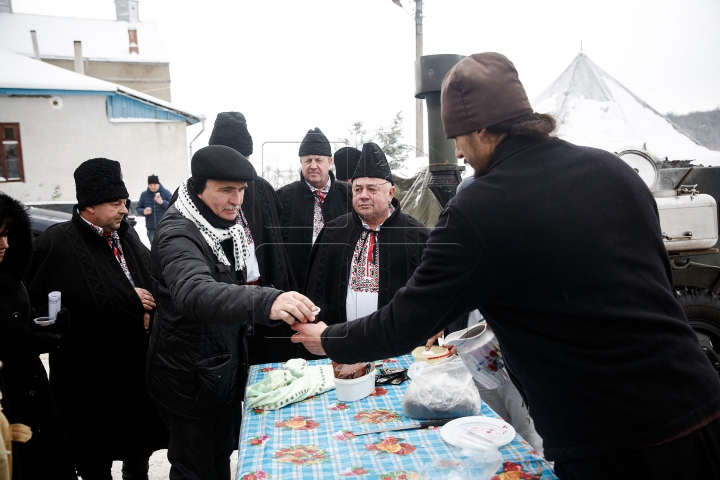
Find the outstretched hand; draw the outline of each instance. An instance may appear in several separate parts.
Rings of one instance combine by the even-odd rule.
[[[272,320],[282,320],[291,325],[297,322],[303,323],[312,322],[316,319],[312,311],[315,306],[313,302],[303,295],[297,292],[292,291],[280,294],[275,300],[272,305],[269,318]]]
[[[294,343],[302,343],[305,348],[311,353],[317,355],[326,355],[322,347],[321,338],[321,334],[328,326],[323,322],[317,322],[319,323],[307,324],[297,324],[291,325],[291,329],[298,332],[289,338]]]

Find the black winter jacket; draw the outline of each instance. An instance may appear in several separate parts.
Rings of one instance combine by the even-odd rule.
[[[314,209],[315,196],[308,186],[302,174],[301,179],[281,188],[277,192],[281,202],[282,208],[281,222],[282,226],[282,237],[287,249],[291,264],[291,269],[299,289],[305,284],[308,261],[312,245]],[[338,217],[352,211],[352,192],[349,184],[336,181],[333,173],[329,172],[331,187],[321,207],[325,224]]]
[[[123,460],[149,454],[167,446],[168,432],[145,388],[144,369],[149,337],[143,326],[144,307],[105,239],[96,233],[83,219],[74,207],[72,220],[49,227],[36,241],[36,250],[27,284],[32,305],[36,308],[47,304],[48,292],[61,291],[62,305],[70,311],[72,322],[59,349],[50,353],[51,384],[72,448],[76,468],[104,459]],[[136,287],[151,290],[148,249],[143,245],[134,229],[124,220],[118,230],[127,264]]]
[[[169,203],[172,196],[171,192],[161,185],[157,192],[151,192],[149,188],[142,192],[136,207],[136,211],[140,216],[145,218],[146,226],[147,231],[156,229],[157,225],[164,215],[169,207]],[[154,199],[156,193],[160,193],[163,202],[159,205]],[[145,215],[143,212],[146,207],[150,207],[152,211],[149,215]]]
[[[247,366],[245,331],[251,322],[274,326],[283,322],[269,321],[269,313],[275,298],[282,292],[271,288],[246,286],[231,266],[227,266],[219,261],[194,223],[182,216],[172,205],[157,228],[152,254],[152,271],[157,311],[151,336],[146,369],[146,380],[150,394],[159,405],[179,416],[194,419],[210,418],[233,409],[242,399]]]
[[[343,364],[391,357],[408,351],[466,312],[479,308],[498,337],[505,361],[515,382],[528,404],[548,460],[569,460],[637,449],[661,442],[695,427],[720,410],[720,381],[698,345],[698,341],[674,295],[669,260],[662,241],[655,200],[637,174],[616,156],[601,150],[576,146],[558,139],[543,142],[521,138],[503,140],[490,159],[488,171],[450,201],[431,234],[419,266],[405,288],[400,290],[386,307],[365,318],[325,329],[321,342],[328,357]]]
[[[22,204],[0,193],[0,224],[9,219],[11,223],[8,240],[9,246],[0,267],[0,360],[3,364],[0,374],[3,412],[11,423],[26,424],[32,431],[33,437],[26,443],[13,443],[13,480],[77,479],[74,470],[69,445],[48,380],[46,372],[38,354],[48,352],[47,347],[57,343],[48,339],[48,333],[33,325],[29,298],[22,279],[31,265],[33,242],[30,220]]]

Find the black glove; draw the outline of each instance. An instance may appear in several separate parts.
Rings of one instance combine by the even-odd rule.
[[[42,332],[32,332],[31,335],[35,350],[37,354],[48,353],[58,348],[62,340],[62,335]]]

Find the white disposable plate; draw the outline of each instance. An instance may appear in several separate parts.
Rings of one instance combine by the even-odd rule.
[[[502,420],[494,418],[482,416],[471,416],[456,419],[449,422],[440,429],[441,437],[447,442],[456,446],[455,439],[462,432],[469,431],[495,443],[499,447],[508,444],[514,439],[516,431],[510,424]]]

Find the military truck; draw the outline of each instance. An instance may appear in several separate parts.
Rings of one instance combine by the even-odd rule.
[[[720,197],[720,167],[687,167],[683,168],[662,168],[658,170],[657,184],[651,188],[660,208],[662,197],[658,197],[658,192],[674,192],[680,197],[685,197],[688,208],[680,208],[678,217],[683,216],[686,223],[674,235],[666,230],[671,227],[663,224],[663,210],[659,209],[664,239],[671,263],[675,293],[678,300],[681,304],[690,324],[695,331],[706,354],[720,375],[720,253],[717,242],[718,214],[716,202]],[[686,212],[697,209],[692,202],[703,203],[700,194],[714,200],[703,207],[708,210],[706,217],[694,217]],[[706,236],[705,245],[712,242],[712,232],[714,228],[715,242],[708,246],[694,247],[690,240]],[[696,226],[689,226],[693,220]],[[673,246],[686,241],[684,245]]]

